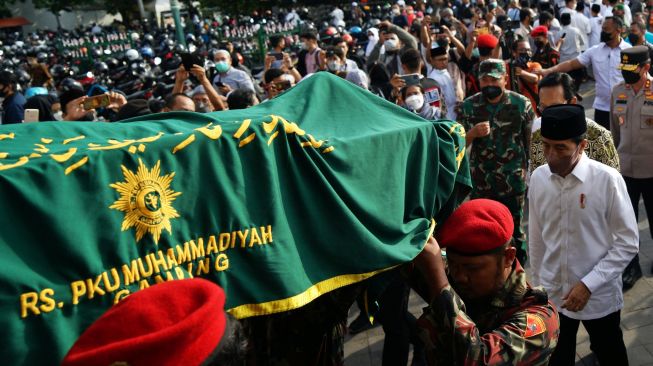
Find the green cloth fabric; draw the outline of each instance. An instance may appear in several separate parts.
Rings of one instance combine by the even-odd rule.
[[[0,358],[13,365],[58,364],[82,331],[114,303],[131,293],[161,281],[200,276],[222,285],[227,295],[226,309],[239,318],[272,313],[300,307],[324,293],[367,278],[379,272],[412,260],[421,250],[433,228],[460,198],[455,194],[461,186],[471,187],[462,126],[450,121],[428,122],[333,75],[318,73],[275,99],[249,109],[202,114],[184,112],[151,115],[119,123],[55,122],[0,126],[0,228],[0,331],[4,340]]]

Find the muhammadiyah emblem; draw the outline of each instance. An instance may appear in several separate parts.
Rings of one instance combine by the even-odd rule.
[[[136,242],[140,240],[146,233],[150,233],[157,244],[164,228],[171,234],[171,228],[170,219],[179,217],[178,211],[170,204],[182,193],[173,191],[170,187],[175,172],[162,176],[160,174],[160,161],[149,171],[140,158],[136,174],[122,165],[121,166],[125,181],[113,183],[109,185],[120,193],[120,198],[112,204],[109,208],[125,212],[121,230],[124,231],[132,227],[136,227]]]

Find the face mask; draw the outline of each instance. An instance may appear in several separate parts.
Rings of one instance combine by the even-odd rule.
[[[335,72],[339,70],[340,66],[336,61],[328,61],[327,66],[329,70],[330,71]]]
[[[302,49],[307,50],[309,50],[309,46],[307,42],[302,42],[301,47],[302,45]]]
[[[401,13],[399,9],[394,8],[393,10],[392,8],[392,14],[396,16],[400,15],[400,13]]]
[[[215,66],[217,71],[221,73],[224,73],[228,71],[230,66],[229,65],[226,61],[219,61],[221,62],[217,62]]]
[[[478,58],[482,55],[481,54],[478,48],[474,48],[472,51],[472,57],[474,57]]]
[[[579,146],[571,156],[557,158],[549,162],[547,158],[547,162],[552,173],[560,175],[567,172],[577,163],[578,159],[578,152]]]
[[[525,64],[529,62],[531,58],[530,54],[528,53],[520,53],[519,55],[518,62],[521,64]]]
[[[468,26],[471,24],[471,19],[469,19],[465,18],[464,20],[463,18],[463,23]]]
[[[373,35],[368,35],[368,40],[370,40],[371,41],[375,39],[375,36]]]
[[[638,42],[639,44],[640,36],[633,34],[629,34],[627,38],[628,38],[629,43],[634,46],[634,44],[635,46]]]
[[[387,52],[388,51],[395,51],[397,48],[397,40],[393,39],[389,39],[384,42],[384,46]]]
[[[621,72],[624,80],[626,84],[634,84],[641,80],[641,76],[638,72],[622,70]]]
[[[438,46],[443,48],[447,48],[449,45],[449,40],[447,39],[438,39],[437,42]]]
[[[61,111],[54,113],[53,116],[56,121],[62,121],[63,119],[63,112]]]
[[[195,103],[196,107],[196,112],[201,113],[206,113],[210,112],[209,108],[208,108],[207,104],[206,104],[202,102],[198,102],[200,103]]]
[[[422,94],[415,94],[417,95],[413,95],[406,98],[405,103],[407,107],[408,108],[413,111],[417,111],[418,110],[423,106],[424,102],[424,98]]]
[[[609,32],[604,32],[602,31],[600,35],[600,42],[602,42],[606,43],[612,40],[612,34],[608,33]]]
[[[539,40],[534,42],[535,46],[539,49],[541,49],[545,46],[545,42]]]
[[[485,98],[489,100],[492,100],[500,96],[503,92],[503,91],[500,87],[496,86],[484,86],[481,91]]]

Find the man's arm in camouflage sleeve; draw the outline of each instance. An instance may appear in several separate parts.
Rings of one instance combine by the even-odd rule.
[[[557,343],[558,331],[558,320],[556,312],[551,304],[543,305],[532,305],[519,309],[510,316],[496,329],[481,335],[476,325],[465,312],[465,305],[449,285],[434,299],[431,305],[417,323],[425,330],[427,354],[443,354],[452,359],[455,365],[546,365]]]

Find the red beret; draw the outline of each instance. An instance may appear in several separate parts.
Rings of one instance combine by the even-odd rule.
[[[440,246],[461,254],[474,255],[484,254],[505,244],[513,236],[514,224],[511,213],[507,207],[499,202],[487,199],[475,199],[463,203],[444,223],[438,232],[437,240]]]
[[[478,36],[477,41],[477,46],[481,48],[496,48],[496,47],[498,43],[498,39],[494,36],[490,34],[483,34]]]
[[[161,283],[134,293],[107,311],[84,332],[69,351],[62,363],[63,366],[86,365],[108,366],[115,362],[125,362],[131,366],[148,365],[201,365],[216,348],[225,330],[226,318],[224,311],[225,296],[223,290],[217,285],[204,279],[187,279]]]
[[[533,29],[530,34],[531,37],[535,37],[542,36],[546,37],[548,34],[548,30],[546,26],[538,26]]]

